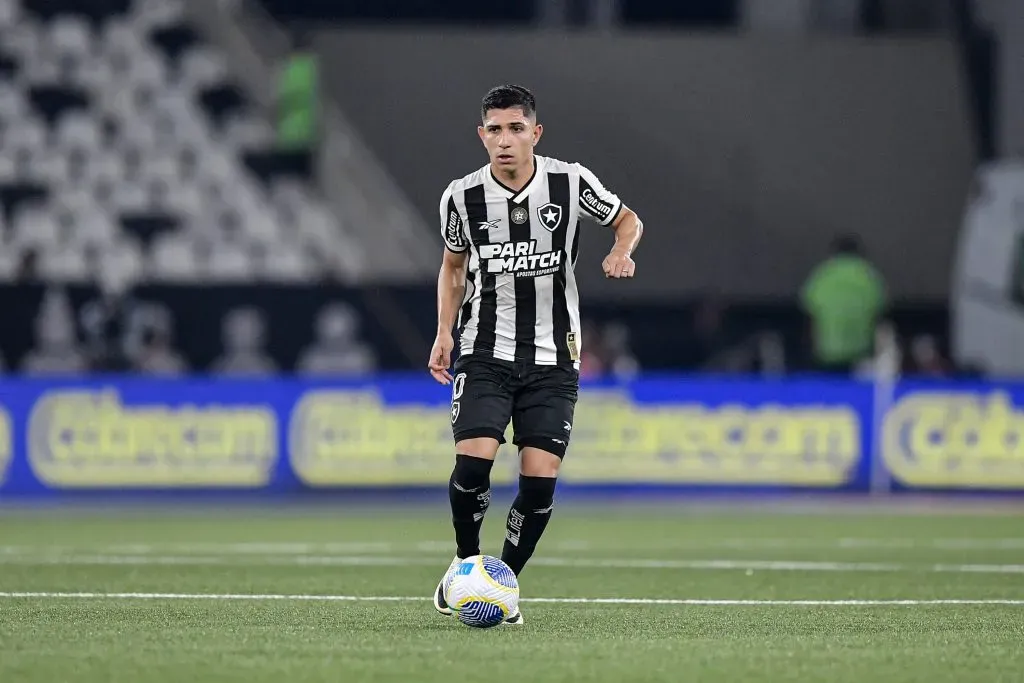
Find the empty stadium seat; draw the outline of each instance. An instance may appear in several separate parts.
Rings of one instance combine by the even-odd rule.
[[[93,36],[92,29],[84,18],[76,15],[64,15],[53,18],[44,37],[46,48],[54,53],[70,55],[81,58],[93,52]]]
[[[15,180],[17,177],[17,169],[14,157],[11,155],[0,153],[0,185],[3,185]]]
[[[19,0],[0,0],[0,28],[6,28],[16,25],[21,15],[21,5]]]
[[[40,269],[42,276],[49,280],[65,283],[75,283],[87,281],[90,275],[90,269],[83,252],[77,245],[64,245],[54,248],[45,250],[40,265]]]
[[[23,248],[28,247],[44,250],[58,247],[62,241],[61,236],[61,228],[57,221],[48,208],[41,205],[37,205],[24,208],[17,213],[13,223],[12,242]]]
[[[265,279],[284,283],[302,281],[309,278],[313,265],[304,252],[292,246],[276,247],[272,252],[261,252],[257,249],[257,272]]]
[[[95,277],[95,267],[119,269],[127,279],[243,281],[254,278],[296,282],[318,276],[318,263],[310,255],[318,249],[336,249],[343,240],[339,226],[300,172],[282,166],[269,152],[275,132],[233,80],[225,58],[188,25],[182,0],[0,0],[0,77],[0,116],[0,230],[5,240],[0,280],[14,277],[18,255],[26,249],[40,250],[42,272],[64,280]],[[271,189],[262,181],[279,179]]]
[[[245,282],[251,280],[254,274],[254,269],[250,253],[248,250],[237,244],[219,242],[212,245],[208,268],[208,274],[211,280],[222,282]]]
[[[5,280],[11,280],[15,278],[21,255],[20,249],[16,249],[14,246],[7,243],[0,243],[0,279]]]
[[[152,271],[153,277],[156,281],[171,282],[191,282],[200,278],[192,242],[187,236],[179,233],[169,233],[155,239],[151,248],[149,261]]]

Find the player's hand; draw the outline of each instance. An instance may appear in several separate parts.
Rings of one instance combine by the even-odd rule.
[[[451,333],[439,332],[436,338],[431,351],[428,366],[430,373],[435,380],[444,385],[450,384],[453,379],[448,370],[451,363],[451,354],[454,347],[454,340]]]
[[[635,263],[628,253],[613,250],[604,260],[602,264],[604,273],[607,278],[630,278],[634,276],[636,267]]]

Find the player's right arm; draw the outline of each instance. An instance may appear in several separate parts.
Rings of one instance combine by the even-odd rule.
[[[452,331],[465,294],[467,269],[469,253],[468,244],[463,231],[463,222],[451,195],[451,185],[441,197],[440,208],[441,230],[445,245],[444,253],[438,278],[437,293],[438,324],[436,337],[431,351],[428,368],[432,376],[439,382],[446,385],[453,381],[449,371],[454,343]]]

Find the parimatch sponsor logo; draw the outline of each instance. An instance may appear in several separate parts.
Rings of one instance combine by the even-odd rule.
[[[485,271],[492,274],[513,274],[517,277],[533,277],[555,273],[561,269],[563,261],[563,251],[537,251],[537,241],[510,242],[480,245],[479,250],[480,259],[485,262]]]

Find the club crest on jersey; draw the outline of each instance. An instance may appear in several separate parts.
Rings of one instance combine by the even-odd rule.
[[[553,233],[560,225],[562,218],[562,207],[553,203],[549,203],[542,206],[537,209],[539,219],[544,228]]]
[[[511,212],[510,218],[514,224],[521,225],[527,222],[528,218],[528,211],[522,207],[515,207]]]

